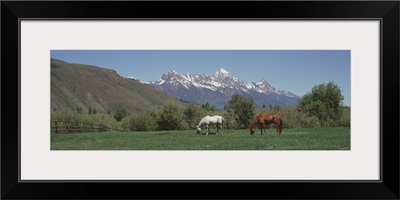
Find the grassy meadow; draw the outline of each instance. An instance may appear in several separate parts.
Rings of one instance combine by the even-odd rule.
[[[142,132],[107,132],[95,133],[93,132],[87,133],[51,134],[51,150],[350,150],[350,127],[326,127],[322,128],[288,128],[283,130],[281,135],[277,135],[274,128],[267,129],[267,134],[261,135],[258,128],[254,135],[250,135],[249,130],[225,130],[216,136],[214,128],[209,135],[205,135],[205,131],[197,135],[195,130],[164,131]]]

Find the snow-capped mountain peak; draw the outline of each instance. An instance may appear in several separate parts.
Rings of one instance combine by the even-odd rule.
[[[219,71],[219,73],[225,74],[229,74],[229,72],[223,68],[222,67]]]
[[[269,104],[285,106],[297,106],[297,104],[299,97],[290,92],[277,89],[271,86],[265,79],[258,82],[248,83],[240,80],[232,75],[225,68],[221,68],[209,77],[206,73],[200,74],[179,74],[173,70],[167,74],[162,75],[161,79],[150,83],[150,84],[175,98],[201,104],[207,102],[215,104],[217,108],[223,108],[224,104],[228,102],[231,96],[236,93],[248,96],[252,96],[257,107],[263,104]]]
[[[229,77],[233,75],[229,74],[229,72],[223,68],[221,68],[221,69],[213,74],[213,77]]]

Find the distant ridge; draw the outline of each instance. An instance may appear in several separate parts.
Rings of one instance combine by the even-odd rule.
[[[161,106],[171,97],[164,93],[147,84],[144,84],[137,80],[124,78],[117,74],[116,70],[102,68],[95,66],[79,64],[73,64],[51,58],[51,111],[65,109],[74,110],[78,107],[82,108],[84,112],[88,112],[89,107],[100,113],[114,112],[118,107],[122,107],[129,111],[147,111]]]

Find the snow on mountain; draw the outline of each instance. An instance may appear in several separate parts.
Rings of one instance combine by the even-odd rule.
[[[217,108],[221,109],[229,100],[232,95],[236,93],[247,96],[252,97],[256,106],[260,108],[263,104],[267,105],[272,104],[272,105],[289,106],[293,107],[297,105],[299,97],[292,93],[287,91],[277,89],[270,85],[266,80],[262,80],[259,82],[248,83],[240,80],[232,75],[226,70],[226,69],[222,68],[210,76],[203,74],[179,74],[175,71],[172,71],[167,74],[162,75],[161,79],[148,83],[165,92],[171,96],[181,100],[202,104],[208,102],[215,105]]]

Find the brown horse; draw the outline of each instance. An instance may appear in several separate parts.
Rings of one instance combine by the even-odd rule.
[[[263,134],[263,129],[265,130],[267,125],[270,124],[274,123],[277,131],[277,134],[281,134],[282,132],[282,127],[283,123],[282,118],[280,115],[276,114],[259,114],[254,120],[252,124],[251,123],[250,132],[252,136],[254,134],[256,125],[260,125],[259,126],[261,130],[261,134]]]

